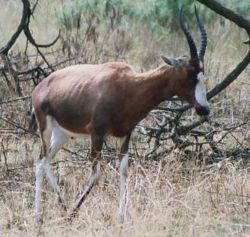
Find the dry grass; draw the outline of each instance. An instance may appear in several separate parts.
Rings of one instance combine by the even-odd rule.
[[[202,160],[194,156],[187,156],[176,150],[166,156],[158,158],[161,161],[146,161],[137,157],[134,150],[134,144],[139,144],[140,137],[135,133],[131,145],[131,163],[128,182],[129,198],[128,208],[130,216],[129,220],[122,226],[118,221],[118,198],[119,176],[115,168],[105,160],[103,164],[103,174],[99,184],[93,191],[81,208],[79,215],[71,225],[65,219],[65,215],[57,204],[56,196],[46,184],[43,194],[44,198],[44,225],[40,228],[36,228],[33,218],[34,184],[35,180],[33,162],[39,152],[39,142],[33,137],[23,135],[17,128],[16,133],[8,132],[0,134],[0,236],[138,236],[195,237],[232,236],[243,237],[250,236],[250,190],[249,159],[245,161],[232,159],[225,159],[211,165],[206,164],[210,154],[203,154]],[[104,47],[111,57],[104,54],[100,55],[97,49],[102,46],[100,42],[88,45],[88,55],[93,54],[91,59],[100,62],[115,60],[121,60],[129,62],[138,70],[145,70],[154,67],[160,63],[159,56],[168,52],[175,56],[186,53],[183,37],[170,31],[168,39],[158,39],[145,29],[132,36],[128,31],[123,42],[129,42],[129,47],[121,56],[125,58],[116,58],[114,48],[118,35],[114,33],[110,35]],[[221,26],[217,24],[209,28],[209,45],[206,57],[206,69],[209,90],[224,77],[244,55],[245,49],[241,42],[245,40],[245,35],[232,25]],[[250,69],[249,66],[234,83],[212,101],[212,120],[232,126],[236,123],[244,121],[250,116],[250,103],[249,99],[250,87],[249,81]],[[69,208],[74,206],[76,198],[89,174],[91,165],[60,150],[54,161],[53,167]],[[37,20],[32,23],[33,33],[40,42],[47,42],[48,38],[52,39],[56,35],[57,29],[52,25],[56,23],[51,20],[54,7],[61,1],[47,1],[48,6],[38,8]],[[0,113],[20,123],[25,125],[25,114],[29,107],[30,101],[20,101],[16,103],[0,105]],[[8,29],[15,29],[19,19],[17,14],[13,15],[12,21],[6,21],[10,11],[17,11],[21,5],[17,6],[14,0],[10,0],[0,16],[6,27],[0,24],[1,33],[4,37],[0,41],[0,45],[4,44],[11,34]],[[244,128],[235,131],[234,136],[246,147],[250,146],[249,122]],[[89,142],[73,141],[68,147],[78,151],[82,154],[88,154]],[[13,96],[4,83],[0,81],[0,95],[3,99]],[[237,145],[236,139],[227,139],[224,146],[230,148]],[[25,41],[21,38],[14,47],[16,51],[23,49]],[[29,83],[23,83],[22,87],[25,94],[29,94],[32,88]],[[10,126],[0,121],[0,128],[9,128]],[[52,55],[53,62],[56,57],[61,59],[61,55]],[[0,0],[0,4],[4,4],[6,0]],[[28,53],[34,53],[30,47]],[[115,156],[109,152],[106,156]]]
[[[132,158],[128,181],[128,193],[129,201],[128,208],[130,216],[129,220],[122,226],[118,221],[117,215],[118,207],[118,198],[119,176],[115,168],[111,164],[103,163],[102,177],[98,185],[92,192],[80,210],[79,216],[70,224],[65,219],[65,215],[57,203],[56,196],[46,184],[43,194],[44,200],[44,225],[38,230],[33,221],[34,173],[32,156],[36,156],[38,152],[37,143],[32,144],[32,140],[28,139],[10,145],[11,150],[7,155],[13,161],[8,163],[8,176],[6,170],[2,167],[0,186],[0,236],[34,236],[38,233],[42,236],[193,236],[250,236],[250,222],[249,218],[250,208],[250,195],[249,170],[242,167],[241,163],[232,163],[229,159],[210,166],[201,164],[191,157],[187,161],[178,153],[173,152],[166,157],[162,157],[160,162],[148,162]],[[68,207],[73,207],[78,193],[90,173],[90,165],[76,160],[63,152],[60,152],[53,167],[56,173],[67,203]]]

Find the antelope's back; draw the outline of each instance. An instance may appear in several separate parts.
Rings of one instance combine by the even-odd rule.
[[[32,94],[32,102],[35,114],[42,114],[42,116],[52,116],[62,126],[74,132],[79,132],[79,128],[81,128],[83,133],[87,130],[85,126],[89,127],[93,118],[100,115],[99,108],[104,108],[108,107],[102,104],[105,103],[110,104],[110,98],[114,101],[119,94],[119,90],[123,90],[128,80],[131,80],[131,74],[133,74],[133,70],[127,64],[121,63],[105,63],[107,64],[93,65],[74,65],[54,72],[41,82],[34,90]],[[108,120],[110,115],[101,115]]]

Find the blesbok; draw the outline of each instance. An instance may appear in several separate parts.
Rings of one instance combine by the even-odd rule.
[[[66,207],[50,165],[50,161],[63,145],[71,137],[77,137],[83,134],[91,134],[91,160],[93,161],[92,172],[84,191],[77,202],[73,212],[77,211],[97,181],[101,170],[100,163],[102,146],[105,136],[111,135],[122,139],[122,145],[120,151],[120,217],[122,221],[126,214],[126,180],[128,168],[128,151],[130,136],[137,123],[143,119],[154,108],[162,101],[167,100],[176,95],[181,99],[190,103],[199,115],[209,115],[209,108],[205,88],[203,63],[207,40],[205,29],[195,10],[196,21],[201,35],[201,45],[198,53],[194,41],[186,25],[181,11],[179,18],[181,28],[184,33],[190,49],[190,57],[170,58],[162,57],[166,64],[148,72],[138,73],[128,64],[120,62],[111,62],[98,65],[74,65],[52,73],[35,88],[32,94],[32,102],[34,115],[37,121],[42,143],[41,153],[36,163],[36,183],[35,206],[35,216],[37,221],[41,220],[41,192],[44,174],[45,173],[52,188],[58,195],[59,201],[66,210]]]

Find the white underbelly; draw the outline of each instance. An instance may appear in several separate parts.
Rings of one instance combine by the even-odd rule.
[[[82,138],[90,136],[88,135],[90,134],[82,133],[76,133],[68,130],[59,125],[59,124],[52,116],[48,116],[46,117],[47,121],[47,124],[48,128],[52,130],[54,129],[58,129],[63,133],[68,136],[72,138]]]

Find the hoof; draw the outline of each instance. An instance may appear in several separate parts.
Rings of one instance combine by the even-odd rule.
[[[34,217],[36,226],[38,226],[38,227],[42,225],[43,224],[43,220],[40,214],[34,214]]]
[[[72,223],[73,219],[75,219],[78,215],[78,210],[73,210],[69,217],[67,219],[69,223]]]

